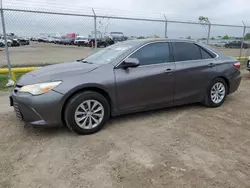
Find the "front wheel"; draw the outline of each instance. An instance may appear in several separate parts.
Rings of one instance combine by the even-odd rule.
[[[220,78],[217,78],[213,80],[207,90],[207,91],[204,102],[203,103],[208,107],[217,107],[221,106],[224,102],[226,98],[227,94],[228,87],[227,84],[224,79]]]
[[[103,126],[110,116],[110,107],[109,103],[106,98],[102,95],[96,92],[91,91],[87,91],[82,93],[77,94],[70,99],[66,106],[64,115],[67,126],[73,131],[81,135],[86,134],[92,134],[99,131]]]

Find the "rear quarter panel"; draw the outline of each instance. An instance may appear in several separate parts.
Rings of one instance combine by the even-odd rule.
[[[229,89],[229,93],[234,92],[238,87],[240,83],[241,79],[241,74],[239,69],[235,68],[233,64],[237,62],[239,62],[234,58],[225,56],[225,57],[218,58],[218,60],[216,60],[216,72],[213,77],[215,78],[218,77],[224,77],[228,83]]]

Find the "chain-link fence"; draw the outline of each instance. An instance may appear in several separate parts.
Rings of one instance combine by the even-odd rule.
[[[134,16],[123,16],[109,15],[101,13],[92,9],[85,14],[74,12],[74,10],[61,12],[60,11],[34,10],[10,8],[1,8],[1,19],[2,23],[0,26],[2,33],[0,40],[0,46],[2,50],[0,53],[0,67],[7,67],[8,63],[12,66],[39,66],[47,64],[59,63],[72,60],[83,58],[99,49],[120,41],[147,38],[170,38],[193,39],[211,45],[227,55],[236,57],[241,56],[250,56],[249,48],[250,46],[250,33],[250,27],[243,25],[233,25],[206,23],[181,21],[169,20],[167,15],[163,15],[153,18],[149,18]]]

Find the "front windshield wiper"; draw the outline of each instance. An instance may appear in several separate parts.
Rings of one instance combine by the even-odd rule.
[[[91,62],[87,61],[83,59],[79,59],[81,60],[77,60],[75,61],[85,63],[90,64],[94,64]]]

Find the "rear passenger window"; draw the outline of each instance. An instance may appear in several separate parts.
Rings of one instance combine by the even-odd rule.
[[[174,55],[175,61],[182,61],[195,60],[202,59],[200,48],[196,45],[192,43],[184,42],[174,42],[173,45]]]
[[[207,52],[203,49],[201,48],[200,48],[201,50],[202,59],[210,59],[214,57],[212,56]]]

